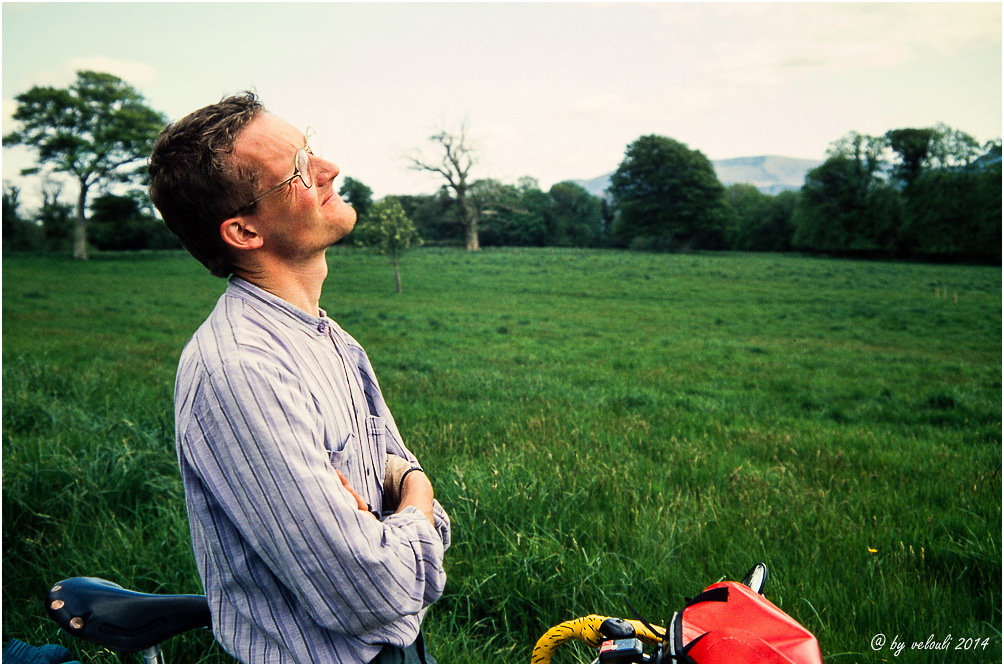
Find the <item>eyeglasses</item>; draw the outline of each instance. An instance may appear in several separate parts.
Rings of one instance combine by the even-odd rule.
[[[259,201],[270,194],[279,190],[287,185],[297,178],[301,180],[305,188],[309,189],[313,185],[312,175],[310,167],[310,156],[314,154],[309,146],[306,145],[298,150],[295,156],[294,170],[293,175],[236,210],[235,214],[248,210]]]

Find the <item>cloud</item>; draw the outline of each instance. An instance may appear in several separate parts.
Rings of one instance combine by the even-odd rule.
[[[954,56],[971,49],[1001,44],[1001,5],[994,3],[975,4],[907,3],[805,3],[780,5],[755,3],[711,3],[698,6],[672,3],[654,6],[660,22],[669,30],[665,37],[675,55],[686,56],[690,50],[703,53],[701,68],[705,75],[716,73],[726,79],[741,79],[754,72],[762,76],[769,69],[794,75],[805,72],[824,73],[864,70],[892,69],[934,53],[944,56]]]
[[[158,82],[159,76],[155,68],[143,62],[123,60],[104,56],[77,56],[68,58],[50,66],[16,72],[15,79],[19,92],[34,86],[48,86],[64,88],[75,82],[77,71],[88,70],[107,73],[117,76],[138,89]]]
[[[73,72],[84,70],[90,70],[112,74],[135,86],[149,85],[158,81],[158,72],[148,64],[137,61],[128,61],[102,56],[79,56],[67,59],[66,64]]]

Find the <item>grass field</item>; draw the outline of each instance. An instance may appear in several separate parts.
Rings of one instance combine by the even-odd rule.
[[[454,524],[454,544],[447,554],[449,584],[424,625],[434,654],[442,662],[527,662],[535,639],[553,623],[591,613],[631,616],[628,602],[652,622],[662,623],[691,596],[718,579],[738,579],[758,559],[772,568],[766,595],[817,635],[827,662],[1001,662],[1001,268],[882,263],[746,254],[666,255],[584,250],[490,250],[475,254],[432,248],[411,252],[401,262],[405,293],[396,296],[388,260],[349,249],[334,249],[321,305],[367,348],[406,441],[422,460]],[[62,635],[44,614],[41,601],[52,582],[73,575],[99,576],[147,592],[199,592],[173,443],[172,381],[180,351],[225,288],[184,253],[99,255],[85,264],[54,257],[3,257],[3,638],[66,644],[83,661],[114,661],[118,658]],[[205,631],[172,641],[167,656],[176,661],[230,661]],[[871,647],[877,634],[907,642],[901,652]],[[948,649],[912,647],[932,636]]]

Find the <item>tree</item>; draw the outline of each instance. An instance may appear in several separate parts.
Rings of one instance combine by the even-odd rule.
[[[609,190],[617,213],[616,232],[621,238],[632,242],[633,246],[660,249],[694,248],[717,249],[725,246],[724,231],[725,218],[724,188],[718,179],[710,160],[702,153],[672,139],[656,135],[645,135],[628,146],[625,157],[612,177]]]
[[[907,204],[909,215],[904,234],[904,249],[914,255],[942,259],[954,258],[988,260],[999,263],[1001,258],[1001,213],[1002,209],[1001,186],[1002,170],[1000,160],[983,165],[975,160],[969,168],[926,169],[916,180],[910,190]]]
[[[889,170],[890,140],[885,136],[875,137],[852,131],[831,144],[827,151],[829,157],[823,164],[808,173],[793,216],[795,231],[792,243],[798,249],[828,252],[862,254],[891,254],[897,250],[904,217],[903,196],[889,184],[886,176]]]
[[[906,128],[888,131],[885,135],[891,149],[900,155],[901,162],[893,167],[892,175],[908,189],[921,173],[927,164],[932,145],[938,137],[938,131],[931,128]]]
[[[754,233],[753,229],[757,224],[767,196],[754,185],[746,183],[737,183],[727,187],[725,197],[729,215],[727,227],[727,238],[730,249],[747,250],[752,250]]]
[[[64,183],[53,179],[47,173],[42,182],[39,189],[42,199],[42,205],[37,214],[37,221],[42,229],[45,243],[45,248],[50,251],[66,251],[72,246],[75,223],[72,204],[62,202],[60,198],[62,194]]]
[[[367,216],[373,203],[372,197],[373,193],[372,189],[361,182],[351,177],[345,177],[343,184],[338,193],[346,199],[356,212],[357,216],[357,221],[361,220]]]
[[[475,251],[480,249],[478,233],[478,218],[468,199],[469,177],[470,171],[475,163],[474,152],[467,135],[468,129],[465,121],[457,134],[442,130],[428,139],[443,149],[443,156],[438,162],[418,156],[405,156],[411,163],[410,169],[436,173],[445,178],[448,187],[453,193],[453,204],[457,219],[464,232],[466,250]]]
[[[971,135],[940,124],[934,128],[891,130],[879,138],[852,132],[830,145],[826,162],[808,173],[795,210],[793,244],[797,249],[844,253],[925,257],[943,260],[960,259],[1000,261],[1001,217],[1001,167],[999,142],[991,142],[982,146]]]
[[[764,193],[751,184],[733,184],[726,189],[726,199],[731,218],[729,228],[729,247],[736,250],[753,251],[783,252],[791,250],[791,241],[794,230],[792,219],[798,196],[794,191],[784,191],[772,196]]]
[[[515,217],[520,207],[520,194],[517,188],[495,179],[479,179],[471,184],[468,194],[472,212],[479,230],[479,244],[490,246],[525,245],[529,244],[522,230],[516,230]]]
[[[854,182],[849,184],[863,198],[869,190],[882,183],[888,166],[887,156],[889,149],[889,141],[885,136],[876,137],[852,131],[830,144],[827,150],[827,158],[843,158],[851,165],[847,176]]]
[[[1001,172],[999,159],[994,160],[994,143],[983,146],[972,136],[941,123],[936,128],[896,130],[887,133],[891,146],[901,157],[901,164],[894,166],[893,173],[903,184],[907,215],[900,237],[900,249],[903,253],[928,257],[1000,260],[1001,214]]]
[[[3,181],[2,204],[2,237],[5,244],[10,243],[16,236],[22,221],[19,214],[20,202],[19,203],[20,192],[20,188],[7,181]]]
[[[994,142],[982,146],[973,136],[963,131],[954,129],[943,123],[939,123],[935,128],[936,134],[929,151],[929,168],[965,168],[976,162],[987,152],[993,150]]]
[[[122,195],[106,193],[94,199],[90,207],[90,236],[95,247],[104,250],[180,249],[181,245],[177,238],[154,213],[151,201],[144,190],[132,190]]]
[[[890,187],[868,163],[868,157],[861,153],[862,162],[841,155],[831,156],[822,165],[808,172],[793,217],[795,229],[793,245],[799,249],[841,253],[891,253],[896,249],[903,218],[903,205],[900,193]]]
[[[455,242],[459,244],[463,243],[460,227],[454,215],[453,203],[444,185],[439,191],[432,195],[403,195],[396,197],[405,210],[407,216],[413,221],[420,236],[427,241],[432,240],[446,242]]]
[[[517,183],[517,192],[519,193],[518,208],[513,214],[514,231],[520,235],[520,244],[539,247],[553,244],[553,232],[548,215],[550,207],[550,201],[547,195],[540,190],[537,180],[524,175]]]
[[[90,189],[98,183],[127,182],[138,176],[142,170],[126,171],[125,167],[143,159],[150,154],[155,139],[167,121],[165,116],[147,106],[143,97],[131,86],[111,74],[79,70],[76,80],[67,88],[35,87],[16,96],[17,107],[12,117],[21,127],[2,138],[5,144],[31,146],[38,154],[38,165],[22,173],[38,173],[43,167],[72,176],[79,187],[73,249],[74,258],[87,259],[87,200]]]
[[[2,235],[4,252],[11,251],[26,251],[42,249],[44,241],[42,229],[36,222],[21,216],[20,188],[4,180],[2,198]]]
[[[596,245],[602,235],[604,224],[601,199],[591,194],[578,184],[568,182],[554,184],[548,193],[550,204],[548,213],[549,245],[585,247]]]
[[[387,197],[372,207],[371,213],[355,227],[353,234],[358,244],[380,254],[389,256],[393,265],[396,289],[397,293],[402,293],[402,289],[399,268],[399,259],[401,254],[410,248],[423,244],[414,225],[407,216],[399,201],[392,197]]]

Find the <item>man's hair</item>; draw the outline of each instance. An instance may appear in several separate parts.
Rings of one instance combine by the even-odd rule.
[[[244,92],[203,108],[164,128],[157,139],[148,165],[151,197],[169,229],[178,237],[184,247],[214,275],[225,278],[233,272],[231,253],[219,234],[221,223],[255,196],[259,175],[255,165],[241,164],[233,158],[234,144],[240,132],[265,109],[253,92]]]

